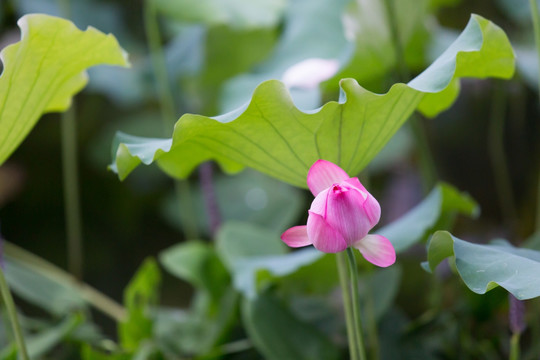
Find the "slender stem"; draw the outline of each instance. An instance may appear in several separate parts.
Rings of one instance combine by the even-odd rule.
[[[352,248],[348,247],[346,251],[348,259],[349,274],[350,282],[352,304],[354,320],[355,332],[356,340],[359,352],[359,360],[365,360],[366,358],[365,349],[363,340],[362,327],[359,296],[358,287],[358,280],[356,260],[353,252]]]
[[[540,74],[540,15],[538,9],[537,0],[529,0],[530,7],[534,30],[534,35],[537,53],[539,74]],[[536,227],[536,231],[540,231],[540,171],[539,169],[538,177],[537,196],[536,217],[536,221],[535,225]],[[540,75],[538,81],[538,94],[540,100]]]
[[[540,72],[540,16],[538,8],[537,0],[529,0],[534,31],[534,35],[536,48],[537,52],[539,74]],[[539,84],[539,101],[540,99],[540,76],[538,80]]]
[[[517,217],[517,212],[515,204],[506,156],[504,144],[504,134],[505,112],[507,103],[505,93],[499,82],[495,83],[492,105],[490,126],[489,131],[489,144],[490,156],[494,173],[494,178],[499,200],[499,205],[503,216],[510,229],[513,228]]]
[[[375,316],[375,307],[373,293],[371,290],[373,285],[371,281],[366,284],[367,285],[365,296],[364,295],[365,303],[365,311],[367,323],[367,326],[366,326],[370,352],[370,358],[375,360],[380,358],[380,350],[378,338],[377,324],[377,320]],[[370,274],[374,273],[373,272],[373,268],[369,267]]]
[[[409,76],[409,72],[406,65],[403,47],[400,40],[399,36],[399,32],[398,25],[394,9],[394,0],[384,0],[384,2],[388,24],[390,28],[391,37],[393,45],[397,63],[396,68],[398,73],[398,77],[400,81],[405,81]]]
[[[0,290],[4,304],[8,313],[9,319],[13,328],[14,333],[16,342],[19,350],[20,355],[23,360],[29,360],[29,358],[24,340],[18,318],[14,302],[12,297],[4,275],[3,269],[0,266]]]
[[[434,186],[437,179],[436,166],[429,147],[429,143],[427,139],[425,127],[422,122],[421,118],[413,114],[409,120],[410,124],[417,148],[420,162],[420,170],[422,175],[424,191],[427,193]],[[396,68],[399,82],[406,82],[410,75],[406,65],[404,50],[399,37],[399,31],[394,6],[394,0],[384,0],[387,18],[390,29],[392,42],[396,58]]]
[[[520,334],[521,333],[517,332],[513,334],[512,335],[510,341],[510,349],[509,360],[519,360],[520,356],[520,344],[519,346],[520,340]]]
[[[199,168],[199,173],[200,181],[202,192],[205,202],[207,215],[209,220],[211,233],[213,235],[215,235],[218,229],[221,224],[221,216],[220,212],[213,182],[213,167],[211,162],[207,162],[202,164]]]
[[[168,76],[163,49],[161,43],[161,36],[157,19],[157,12],[153,1],[146,0],[144,10],[144,23],[148,45],[150,49],[151,60],[159,95],[164,132],[168,134],[173,127],[177,116]],[[175,180],[175,190],[178,200],[179,210],[181,215],[180,220],[186,237],[192,239],[198,237],[197,222],[193,209],[193,205],[190,188],[188,180]]]
[[[350,358],[351,360],[355,360],[359,359],[359,355],[356,341],[353,311],[352,308],[352,303],[349,273],[347,269],[347,259],[344,251],[336,254],[338,270],[344,305],[347,334],[349,346]]]
[[[161,43],[161,36],[157,19],[157,13],[153,1],[146,0],[144,10],[144,23],[152,64],[154,74],[159,95],[164,130],[167,134],[173,126],[176,118],[176,112],[172,93],[170,89],[164,54]]]
[[[77,146],[76,113],[74,99],[72,105],[67,111],[61,114],[61,132],[62,154],[63,187],[64,197],[64,213],[67,241],[68,270],[78,279],[81,280],[83,276],[83,259],[82,250],[83,246],[82,227],[82,220],[80,206],[78,171]],[[58,0],[58,4],[63,16],[69,20],[71,12],[71,5],[70,0]]]
[[[81,280],[83,275],[82,234],[82,225],[79,192],[79,185],[77,165],[77,136],[74,103],[71,108],[61,115],[62,162],[63,170],[64,209],[65,215],[67,239],[68,263],[68,269],[77,279]]]

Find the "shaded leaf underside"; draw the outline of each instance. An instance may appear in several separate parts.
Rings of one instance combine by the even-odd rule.
[[[470,290],[479,294],[483,294],[497,286],[501,286],[520,300],[530,299],[540,296],[540,256],[540,252],[528,249],[517,248],[506,242],[501,241],[487,245],[470,243],[459,239],[444,231],[438,231],[433,235],[428,248],[428,261],[426,265],[432,272],[441,261],[448,257],[454,257],[458,273]]]

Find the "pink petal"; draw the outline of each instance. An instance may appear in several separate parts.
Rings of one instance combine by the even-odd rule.
[[[338,166],[326,160],[317,160],[311,167],[308,172],[307,181],[308,186],[315,197],[322,191],[328,188],[334,184],[339,183],[349,178],[346,172]]]
[[[357,177],[353,177],[355,178],[349,178],[345,180],[346,183],[356,188],[360,191],[365,193],[369,193],[361,183]]]
[[[326,216],[326,211],[328,194],[331,188],[327,188],[318,194],[313,201],[309,210],[324,217]]]
[[[343,251],[347,248],[347,244],[341,234],[327,223],[323,217],[318,214],[309,211],[309,215],[307,223],[307,230],[308,236],[311,240],[315,248],[316,248],[320,251],[327,253],[335,253]]]
[[[287,230],[281,235],[281,239],[290,247],[300,247],[304,246],[311,245],[311,241],[309,239],[307,233],[307,226],[306,225],[302,226],[296,226],[291,228]]]
[[[379,222],[381,214],[381,210],[380,205],[376,199],[370,194],[368,192],[368,195],[363,205],[364,209],[364,211],[369,220],[370,224],[370,228],[372,228]]]
[[[395,263],[396,258],[396,254],[393,246],[389,240],[381,235],[372,234],[366,236],[362,239],[354,244],[353,247],[357,248],[362,254],[366,260],[380,267],[387,267]]]
[[[372,228],[370,219],[366,213],[364,206],[365,200],[364,195],[355,188],[347,186],[343,183],[334,185],[329,189],[325,218],[329,225],[341,233],[345,240],[348,246],[365,237]]]
[[[363,205],[365,213],[369,220],[370,224],[370,228],[372,228],[379,222],[381,214],[381,210],[380,205],[376,199],[370,194],[360,182],[357,178],[352,178],[345,180],[345,184],[346,183],[352,186],[362,192],[365,197],[365,200]]]

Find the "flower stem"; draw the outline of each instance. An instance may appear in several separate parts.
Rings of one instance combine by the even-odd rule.
[[[489,133],[489,148],[490,158],[494,174],[494,179],[499,199],[500,210],[506,224],[511,231],[514,230],[517,217],[517,211],[515,205],[511,180],[509,174],[510,174],[506,157],[506,153],[504,143],[504,131],[507,100],[504,90],[499,82],[495,82],[490,120]]]
[[[530,7],[534,30],[534,35],[537,53],[539,73],[540,73],[540,17],[536,0],[529,0]],[[540,170],[538,173],[537,200],[536,213],[536,231],[540,231]],[[540,75],[538,81],[538,94],[540,100]]]
[[[5,278],[4,273],[2,268],[0,266],[0,290],[4,304],[5,304],[9,319],[13,328],[15,339],[19,350],[20,358],[23,360],[28,360],[30,359],[28,355],[26,347],[17,315],[15,305]]]
[[[83,276],[83,260],[82,249],[83,245],[82,230],[82,222],[80,205],[78,172],[77,167],[77,138],[75,111],[73,103],[70,109],[61,115],[62,164],[63,172],[64,206],[67,239],[68,267],[69,271],[80,281]]]
[[[201,164],[199,168],[199,176],[201,188],[203,195],[206,208],[206,212],[209,220],[210,229],[212,236],[215,236],[221,224],[222,220],[219,207],[215,189],[213,179],[213,164],[210,162],[206,162]]]
[[[423,119],[412,113],[409,122],[417,149],[419,158],[420,171],[422,175],[424,192],[429,192],[436,182],[438,177],[434,160],[429,147],[429,143],[426,134],[425,126],[422,121]],[[388,24],[390,28],[392,44],[395,52],[396,62],[397,77],[400,82],[406,82],[410,75],[405,60],[404,50],[399,37],[399,33],[398,24],[394,8],[395,0],[384,0]]]
[[[355,333],[353,310],[352,309],[352,304],[349,273],[347,267],[347,259],[344,251],[336,254],[338,270],[344,305],[347,334],[349,346],[350,358],[351,360],[355,360],[359,359]]]
[[[66,229],[67,243],[68,269],[79,281],[83,276],[83,251],[82,222],[79,189],[77,149],[77,135],[75,103],[73,98],[70,108],[61,114],[61,129],[63,188],[64,196],[64,216]],[[57,0],[63,17],[69,19],[71,15],[71,4],[70,0]]]
[[[174,125],[176,119],[177,119],[173,95],[170,88],[169,77],[166,66],[164,54],[161,43],[161,36],[157,19],[157,12],[153,1],[146,0],[144,8],[144,25],[154,74],[159,95],[162,117],[164,132],[167,134]],[[181,215],[180,220],[186,238],[190,239],[194,239],[198,237],[197,223],[193,209],[189,180],[175,180],[175,190]]]
[[[517,332],[513,334],[512,335],[510,341],[510,349],[509,360],[519,360],[520,356],[520,348],[519,344],[520,340],[520,334],[521,333]]]
[[[352,248],[348,247],[346,251],[347,252],[349,272],[350,287],[352,304],[352,309],[354,318],[353,322],[355,329],[355,340],[358,346],[359,358],[361,360],[365,360],[366,358],[364,343],[363,344],[362,326],[359,297],[358,286],[358,280],[356,260]]]

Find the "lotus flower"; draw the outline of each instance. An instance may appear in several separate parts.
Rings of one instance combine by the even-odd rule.
[[[348,247],[353,247],[359,250],[367,261],[381,267],[386,267],[392,265],[396,259],[395,251],[390,241],[384,236],[367,233],[379,222],[381,211],[380,206],[376,199],[367,191],[357,178],[350,178],[345,171],[338,166],[328,161],[318,160],[311,167],[308,173],[307,182],[309,188],[315,197],[308,212],[307,225],[291,227],[282,234],[281,238],[289,247],[299,247],[311,245],[323,252],[330,253],[335,253],[343,251]]]

